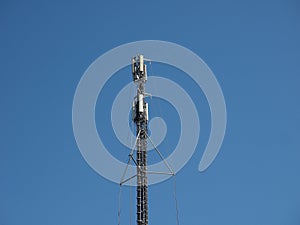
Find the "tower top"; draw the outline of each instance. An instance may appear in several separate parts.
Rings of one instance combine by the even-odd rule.
[[[138,55],[132,58],[132,70],[133,80],[135,83],[139,83],[141,82],[145,83],[147,80],[147,66],[144,62],[145,60],[143,55]]]

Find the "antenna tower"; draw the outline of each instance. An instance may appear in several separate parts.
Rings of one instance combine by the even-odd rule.
[[[136,126],[136,136],[137,134],[136,145],[137,150],[136,153],[137,177],[137,225],[148,225],[148,195],[147,172],[147,152],[148,112],[148,104],[145,100],[145,84],[147,80],[147,70],[143,55],[139,55],[139,56],[132,58],[132,72],[133,80],[137,85],[137,93],[135,99],[133,103],[132,114],[132,118]]]
[[[123,184],[136,177],[137,181],[137,225],[148,225],[148,183],[147,174],[162,174],[166,175],[175,176],[175,174],[171,168],[165,160],[160,152],[154,144],[151,139],[148,135],[148,104],[144,98],[150,94],[145,93],[145,84],[147,81],[147,66],[144,62],[149,60],[145,59],[143,55],[139,55],[132,58],[132,71],[133,81],[137,87],[137,92],[133,102],[132,109],[132,119],[136,126],[136,138],[135,143],[133,147],[130,152],[128,161],[120,183],[120,189]],[[164,163],[169,172],[147,171],[147,141],[148,139],[161,159]],[[136,174],[128,178],[125,178],[127,170],[131,160],[133,161],[136,167]],[[133,152],[136,147],[136,156],[134,159]],[[118,212],[119,218],[119,225],[120,223],[120,211]]]

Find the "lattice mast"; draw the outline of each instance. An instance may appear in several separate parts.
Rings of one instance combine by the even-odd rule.
[[[136,144],[136,154],[137,176],[137,225],[148,225],[148,195],[147,172],[147,152],[148,112],[148,104],[145,100],[145,84],[147,80],[147,70],[143,55],[139,55],[132,58],[132,73],[134,82],[137,86],[137,92],[132,108],[132,118],[136,126],[136,133],[137,137]]]

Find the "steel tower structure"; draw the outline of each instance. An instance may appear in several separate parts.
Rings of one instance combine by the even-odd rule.
[[[147,172],[147,158],[148,118],[148,104],[145,100],[145,84],[147,80],[147,70],[143,55],[139,55],[136,57],[132,58],[132,72],[133,80],[137,85],[137,93],[135,99],[133,103],[132,112],[132,118],[136,126],[136,155],[137,177],[137,225],[148,225],[148,195]]]
[[[132,73],[133,81],[137,87],[137,93],[134,99],[132,107],[132,120],[136,126],[136,139],[133,147],[130,152],[128,161],[120,182],[120,188],[125,183],[136,177],[137,181],[137,225],[148,225],[148,181],[147,174],[158,174],[169,175],[174,176],[175,174],[164,158],[151,139],[148,135],[148,104],[145,99],[146,96],[151,96],[145,92],[145,84],[147,81],[147,66],[144,62],[150,60],[144,59],[144,55],[139,55],[132,58]],[[151,171],[147,171],[147,141],[148,139],[155,150],[161,159],[164,163],[169,172]],[[136,174],[128,178],[126,178],[127,169],[132,159],[136,167]],[[119,218],[119,225],[120,223],[120,207],[118,212]],[[133,156],[134,149],[136,149],[136,157]]]

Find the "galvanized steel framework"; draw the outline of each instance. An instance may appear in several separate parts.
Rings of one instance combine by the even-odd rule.
[[[136,125],[136,133],[137,137],[136,146],[137,151],[136,153],[137,175],[137,225],[148,225],[148,195],[147,172],[147,133],[148,129],[147,125],[148,121],[148,105],[145,101],[145,89],[144,85],[147,80],[147,75],[146,66],[144,63],[144,59],[142,54],[132,59],[132,70],[133,80],[137,85],[137,91],[136,100],[133,104],[133,120]]]
[[[125,183],[132,179],[136,177],[137,179],[137,225],[148,225],[148,185],[147,174],[161,174],[174,176],[175,175],[171,168],[165,160],[160,152],[154,144],[151,139],[148,135],[148,104],[145,100],[145,96],[150,95],[145,93],[145,84],[147,80],[147,67],[143,60],[145,60],[143,55],[139,55],[132,58],[132,74],[134,83],[137,85],[137,93],[132,106],[132,119],[136,126],[136,138],[135,143],[133,147],[130,152],[128,162],[120,182],[120,187]],[[161,159],[164,163],[169,172],[151,171],[147,171],[147,141],[148,139]],[[127,171],[129,165],[131,160],[133,161],[136,166],[137,170],[136,174],[128,178],[125,178]],[[136,147],[136,158],[134,158],[133,153]],[[119,225],[120,223],[120,211],[118,212],[119,218]]]

